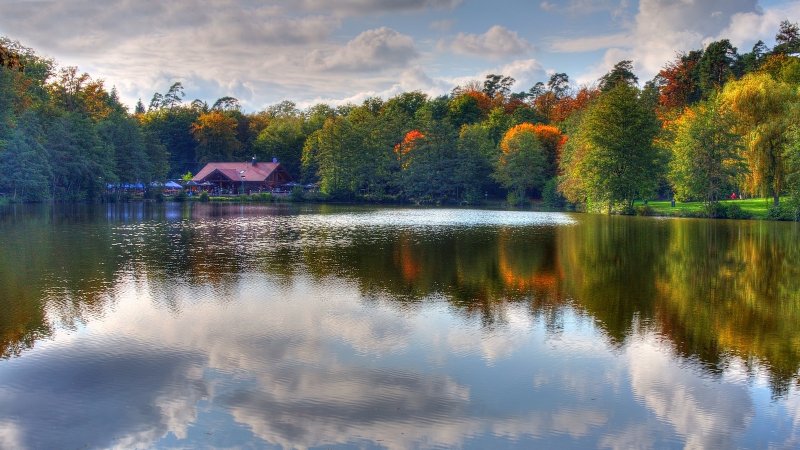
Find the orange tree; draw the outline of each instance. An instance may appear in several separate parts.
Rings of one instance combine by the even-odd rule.
[[[543,147],[538,138],[536,126],[527,122],[513,127],[506,132],[501,141],[500,146],[502,152],[497,162],[494,175],[498,182],[509,190],[509,201],[513,203],[520,202],[529,191],[541,189],[546,180],[546,158]]]

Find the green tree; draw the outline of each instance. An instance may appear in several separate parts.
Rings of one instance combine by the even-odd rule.
[[[146,135],[148,135],[151,142],[158,142],[168,151],[169,171],[169,177],[177,177],[188,171],[197,172],[202,168],[202,164],[198,163],[197,148],[198,144],[192,133],[192,127],[199,116],[200,112],[188,107],[178,107],[171,109],[160,109],[150,110],[138,118]]]
[[[50,198],[50,181],[52,174],[47,152],[41,143],[43,136],[42,131],[35,116],[31,113],[26,113],[21,118],[17,127],[5,145],[0,140],[0,173],[5,174],[0,179],[0,187],[11,195],[12,200],[25,202],[40,201]]]
[[[604,92],[612,89],[619,84],[626,84],[634,86],[638,83],[638,77],[633,72],[633,63],[629,60],[624,60],[617,63],[610,72],[601,77],[599,81],[599,89]]]
[[[554,73],[549,79],[547,85],[549,91],[554,94],[556,99],[560,99],[568,95],[570,87],[568,74],[564,73]]]
[[[454,177],[460,199],[472,204],[478,203],[490,193],[496,191],[495,184],[488,175],[492,173],[494,163],[500,156],[497,147],[491,138],[488,128],[479,124],[462,126],[458,138]]]
[[[788,20],[785,20],[781,22],[778,33],[776,35],[776,45],[772,52],[782,54],[794,54],[800,52],[800,28],[797,23],[793,23]]]
[[[742,70],[744,74],[753,72],[759,69],[769,52],[768,48],[763,41],[759,40],[754,45],[751,52],[741,55],[741,60]]]
[[[15,105],[18,101],[18,92],[17,88],[18,80],[22,77],[19,72],[0,66],[0,141],[9,136],[13,127],[15,116]]]
[[[170,169],[169,162],[169,154],[166,148],[160,141],[155,134],[142,130],[142,134],[144,138],[145,151],[149,169],[149,178],[153,180],[166,180]]]
[[[114,156],[114,171],[118,180],[122,182],[148,182],[153,181],[153,175],[144,137],[138,124],[134,119],[122,114],[115,114],[98,124],[98,132],[106,144],[110,146]]]
[[[533,190],[540,190],[546,181],[546,172],[547,160],[536,132],[535,125],[524,123],[512,128],[505,134],[500,144],[502,152],[497,161],[494,177],[509,191],[509,199],[513,199],[517,202],[521,201]]]
[[[512,116],[506,114],[502,107],[496,107],[491,110],[486,119],[481,124],[487,128],[492,139],[498,145],[505,134],[513,125]]]
[[[288,116],[272,119],[264,130],[259,134],[254,143],[253,150],[260,159],[266,161],[271,161],[276,157],[294,179],[301,179],[301,160],[304,143],[307,137],[304,130],[302,117],[294,117]]]
[[[346,117],[330,117],[321,129],[312,133],[306,141],[303,150],[303,165],[306,171],[315,168],[322,192],[334,197],[352,199],[358,197],[381,198],[386,194],[391,181],[393,159],[391,146],[381,128],[382,121],[373,113],[375,105],[364,105],[351,110]]]
[[[77,113],[60,113],[44,120],[45,138],[43,144],[51,159],[52,175],[50,186],[53,191],[52,198],[71,201],[87,199],[96,199],[105,189],[105,184],[117,181],[114,171],[115,161],[112,148],[99,137],[95,126],[87,116]]]
[[[417,124],[413,122],[417,112],[427,103],[428,99],[427,95],[419,91],[413,91],[400,94],[389,99],[384,105],[380,115],[383,116],[393,117],[402,123],[406,129],[416,128]]]
[[[455,127],[459,128],[464,125],[479,122],[484,115],[478,103],[477,99],[473,96],[465,93],[453,98],[450,102],[448,108],[448,117],[450,121]]]
[[[619,85],[604,93],[579,117],[565,149],[565,154],[561,162],[562,179],[559,188],[571,202],[586,202],[593,207],[604,205],[609,213],[619,203],[630,209],[635,199],[652,193],[664,164],[659,151],[653,144],[659,125],[649,101],[642,99],[637,88],[624,84]]]
[[[709,96],[715,91],[721,89],[728,80],[738,75],[739,56],[736,47],[732,46],[729,40],[724,39],[722,40],[713,42],[708,45],[698,63],[699,83],[705,97]]]
[[[402,159],[403,170],[400,174],[400,187],[406,198],[419,204],[428,203],[444,203],[456,201],[459,197],[459,186],[456,179],[457,163],[457,147],[455,130],[445,122],[435,122],[427,122],[421,138],[415,140],[411,148],[404,152]]]
[[[508,97],[511,91],[511,88],[516,81],[513,77],[494,74],[490,74],[485,77],[483,85],[483,93],[491,99],[498,98],[504,98]]]
[[[321,192],[335,197],[342,196],[351,197],[356,189],[354,176],[358,169],[357,149],[360,148],[360,139],[349,120],[339,117],[328,119],[322,129],[312,134],[306,142],[304,150],[306,165],[316,165]]]
[[[683,201],[701,199],[708,203],[715,202],[725,197],[735,182],[735,177],[742,170],[739,154],[739,137],[732,132],[733,122],[715,96],[708,100],[688,109],[675,122],[675,138],[671,145],[672,158],[669,164],[669,179],[673,187],[676,199]]]

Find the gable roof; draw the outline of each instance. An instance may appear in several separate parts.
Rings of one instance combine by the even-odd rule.
[[[259,162],[255,164],[248,162],[212,162],[207,165],[191,179],[196,182],[203,182],[210,175],[217,171],[227,178],[232,181],[238,182],[242,181],[241,175],[243,170],[244,181],[255,182],[263,182],[272,174],[277,170],[283,171],[279,163],[267,162]]]

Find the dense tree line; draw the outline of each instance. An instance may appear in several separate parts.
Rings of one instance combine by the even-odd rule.
[[[742,54],[727,40],[716,41],[701,49],[677,55],[656,77],[640,86],[631,61],[621,61],[593,86],[573,87],[567,74],[557,73],[523,92],[513,92],[514,78],[496,74],[455,88],[449,95],[432,98],[420,92],[406,92],[387,100],[371,97],[359,105],[330,106],[322,103],[303,110],[288,100],[255,113],[244,113],[235,97],[223,97],[210,104],[202,100],[187,101],[179,81],[128,113],[112,89],[73,68],[56,69],[55,63],[6,38],[0,45],[0,191],[19,201],[98,199],[108,183],[150,183],[197,172],[206,162],[278,158],[296,180],[319,185],[322,198],[358,201],[398,201],[422,203],[478,203],[487,198],[506,198],[514,204],[538,197],[555,206],[565,201],[594,210],[632,210],[634,201],[659,197],[713,203],[734,193],[772,197],[777,206],[783,194],[800,195],[800,135],[797,128],[800,79],[800,33],[797,25],[786,21],[781,24],[773,50],[759,41],[750,52]]]

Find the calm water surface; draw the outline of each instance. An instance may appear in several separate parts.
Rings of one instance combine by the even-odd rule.
[[[732,221],[671,220],[497,211],[198,205],[8,208],[0,212],[0,448],[26,449],[133,448],[800,448],[800,229],[794,224]]]

